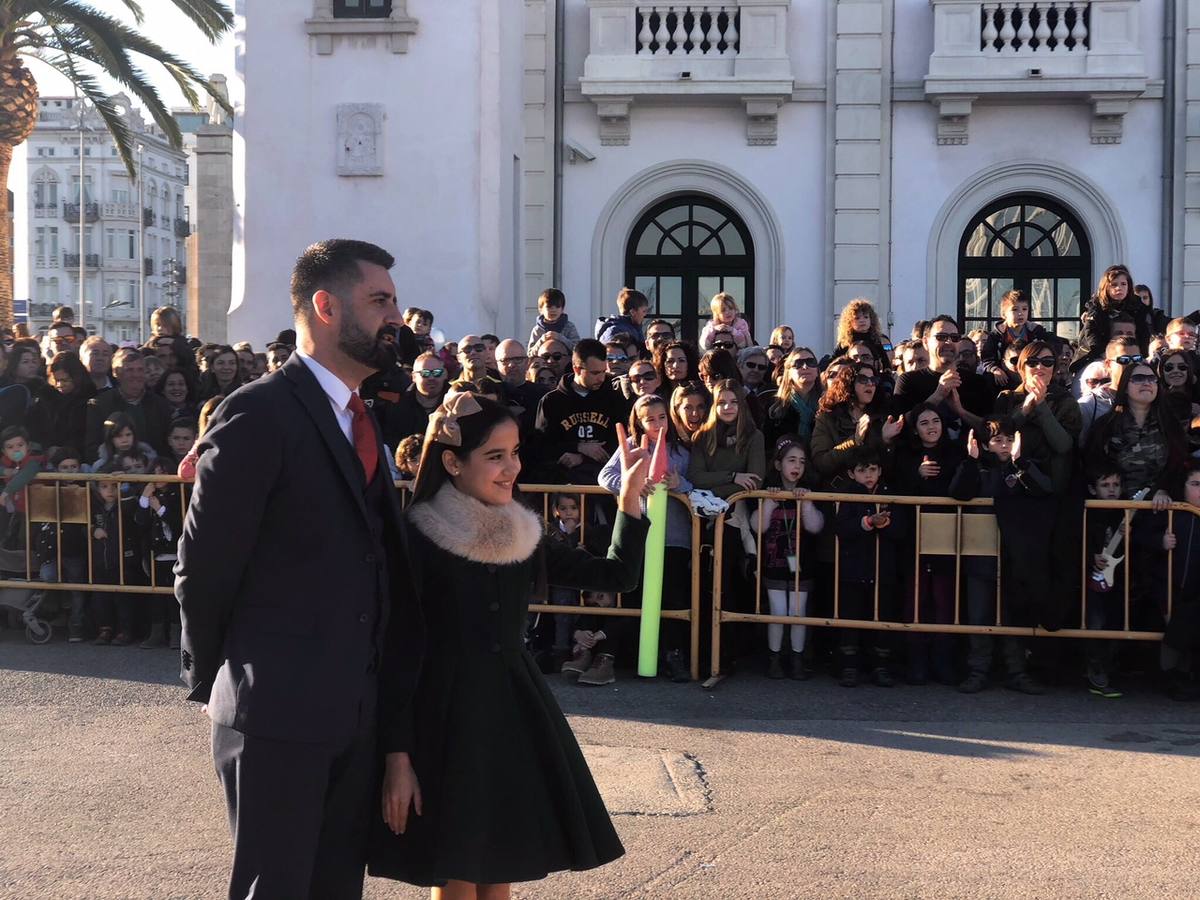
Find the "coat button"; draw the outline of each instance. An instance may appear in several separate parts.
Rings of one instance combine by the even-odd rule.
[[[369,616],[364,613],[359,615],[359,622],[364,624],[368,622]]]
[[[486,570],[490,573],[497,573],[497,566],[493,564],[486,565]]]
[[[492,612],[497,612],[500,608],[500,603],[494,601],[489,604],[488,610]]]
[[[498,643],[493,643],[491,646],[491,653],[499,653],[501,650],[501,645]]]

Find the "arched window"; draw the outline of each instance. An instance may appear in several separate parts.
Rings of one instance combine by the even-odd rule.
[[[651,302],[651,318],[662,318],[672,322],[680,336],[695,339],[707,319],[711,318],[709,303],[716,293],[726,291],[735,297],[745,318],[753,327],[754,253],[750,234],[741,218],[725,204],[709,197],[694,195],[672,197],[653,206],[635,224],[626,247],[625,283],[646,294]]]
[[[961,242],[959,256],[959,317],[965,329],[988,328],[1000,317],[1000,300],[1008,290],[1021,289],[1031,297],[1030,319],[1062,337],[1074,338],[1078,331],[1081,300],[1091,294],[1091,252],[1087,234],[1075,216],[1061,204],[1036,194],[1004,197],[982,210],[968,225]]]

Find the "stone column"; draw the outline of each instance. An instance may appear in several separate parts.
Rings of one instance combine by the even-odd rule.
[[[227,343],[227,318],[231,302],[233,230],[232,131],[228,126],[209,124],[196,132],[196,203],[192,213],[194,225],[188,244],[187,321],[191,332],[205,342]]]
[[[889,252],[890,207],[891,3],[886,0],[831,0],[828,103],[829,137],[827,149],[827,225],[832,238],[827,265],[828,294],[832,297],[830,336],[835,332],[837,315],[849,300],[862,296],[872,301],[887,331],[890,327],[890,267]]]

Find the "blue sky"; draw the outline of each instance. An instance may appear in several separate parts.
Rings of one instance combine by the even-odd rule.
[[[205,76],[220,72],[232,78],[234,64],[234,40],[232,31],[216,46],[210,44],[192,23],[168,0],[140,0],[146,18],[140,30],[149,38],[189,62]],[[186,102],[173,81],[160,66],[144,58],[134,56],[169,107],[186,106]],[[52,69],[36,61],[27,63],[38,82],[40,95],[45,96],[70,95],[72,90],[69,82]],[[134,25],[132,18],[119,0],[91,0],[92,6]],[[114,81],[105,86],[112,92],[122,89]],[[201,95],[202,108],[206,98]]]

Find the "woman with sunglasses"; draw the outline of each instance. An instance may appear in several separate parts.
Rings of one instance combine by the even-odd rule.
[[[806,446],[811,442],[814,423],[821,393],[817,355],[809,347],[795,347],[784,360],[779,379],[779,386],[768,409],[763,428],[767,445],[774,447],[780,438],[788,434],[798,436]]]
[[[1187,440],[1183,429],[1170,407],[1158,376],[1150,363],[1142,361],[1118,367],[1115,381],[1113,410],[1096,423],[1090,434],[1085,456],[1089,469],[1111,464],[1121,472],[1123,495],[1130,496],[1145,488],[1151,488],[1151,499],[1156,510],[1165,509],[1169,504],[1187,458]]]
[[[672,389],[690,381],[699,381],[698,354],[694,345],[689,341],[678,339],[657,345],[654,350],[653,363],[659,375],[662,390]]]
[[[820,399],[814,422],[810,456],[822,479],[831,484],[852,465],[860,446],[868,445],[881,449],[893,442],[903,427],[903,415],[896,419],[884,415],[886,406],[878,396],[879,379],[874,366],[864,363],[856,363],[840,370]]]
[[[623,394],[631,404],[641,397],[649,395],[657,395],[662,383],[658,372],[650,360],[638,360],[629,367],[627,375],[621,379],[621,389]]]
[[[1157,368],[1161,384],[1166,390],[1167,403],[1187,434],[1190,454],[1200,448],[1200,426],[1200,412],[1200,405],[1196,401],[1196,376],[1191,355],[1187,350],[1168,350],[1158,359]]]
[[[1056,350],[1049,341],[1036,340],[1028,342],[1018,355],[1016,371],[1021,383],[1014,389],[1002,391],[995,402],[994,413],[999,416],[1010,416],[1021,433],[1023,458],[1033,462],[1050,477],[1054,494],[1064,494],[1069,487],[1077,442],[1082,425],[1079,404],[1054,378],[1057,362]]]

